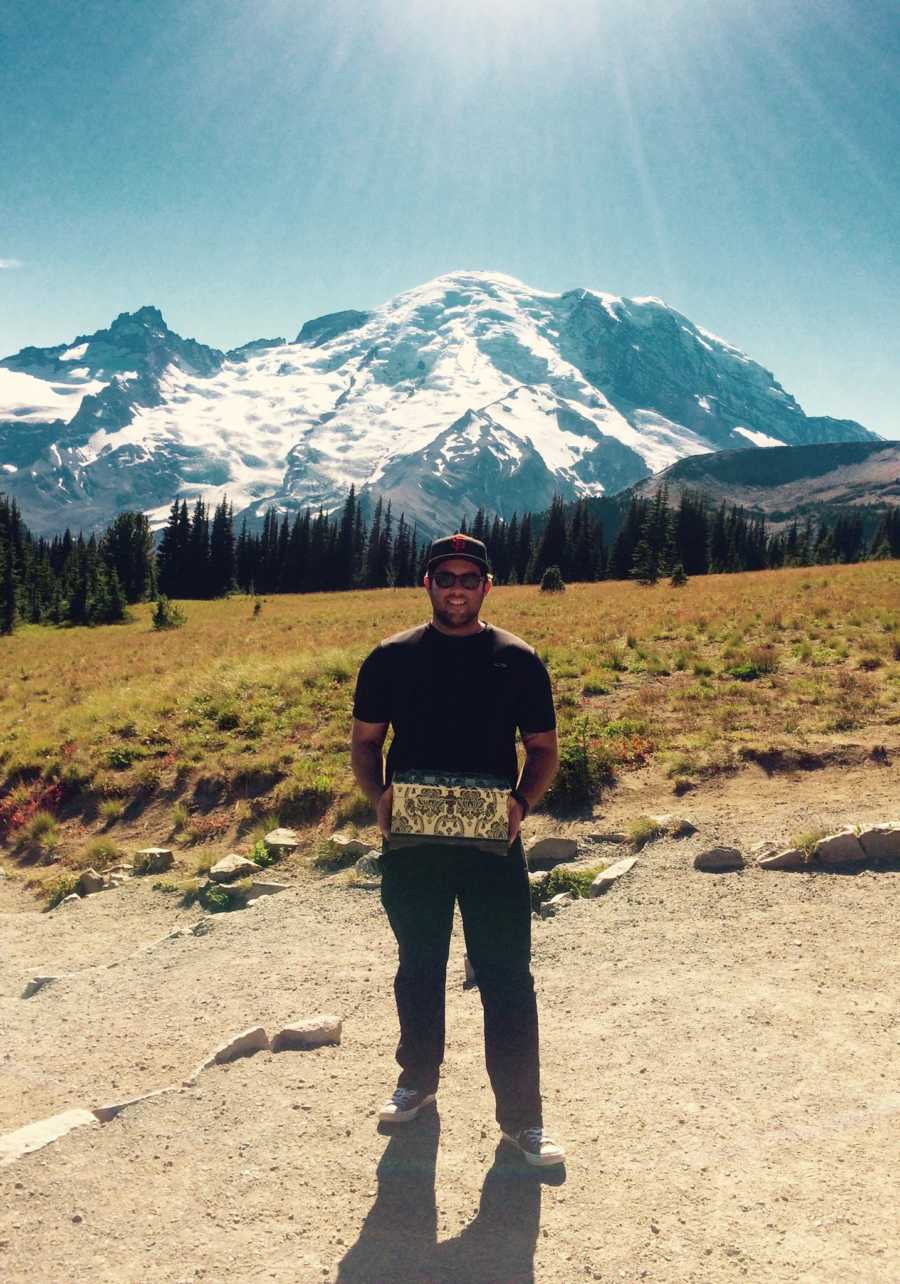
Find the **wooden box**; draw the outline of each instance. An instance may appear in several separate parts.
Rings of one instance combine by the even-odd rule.
[[[462,844],[494,852],[505,852],[508,848],[508,808],[509,786],[500,778],[418,770],[396,772],[392,778],[393,791],[390,848],[433,842],[442,845]]]

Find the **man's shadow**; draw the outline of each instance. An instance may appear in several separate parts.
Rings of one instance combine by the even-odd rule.
[[[410,1126],[395,1128],[377,1169],[378,1190],[376,1200],[365,1220],[357,1240],[339,1264],[337,1284],[534,1284],[533,1260],[540,1220],[542,1183],[560,1184],[566,1179],[563,1166],[542,1170],[531,1167],[508,1143],[500,1142],[483,1184],[479,1210],[474,1220],[455,1238],[438,1244],[435,1175],[441,1121],[433,1107]]]

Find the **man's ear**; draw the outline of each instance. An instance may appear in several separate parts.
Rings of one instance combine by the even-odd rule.
[[[430,589],[430,577],[428,572],[426,571],[423,576],[423,580],[422,581],[423,585],[426,589]]]
[[[485,596],[489,593],[493,585],[493,575],[487,574],[485,581]]]

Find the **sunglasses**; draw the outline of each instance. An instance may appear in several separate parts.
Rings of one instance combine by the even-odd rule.
[[[445,570],[436,570],[433,574],[434,583],[441,589],[449,589],[458,583],[463,589],[473,590],[479,587],[484,577],[476,572],[468,572],[458,575]]]

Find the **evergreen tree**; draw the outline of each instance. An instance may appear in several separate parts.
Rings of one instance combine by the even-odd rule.
[[[224,496],[221,502],[215,508],[209,535],[208,582],[207,596],[220,597],[230,592],[236,582],[236,555],[233,526],[233,510]]]

